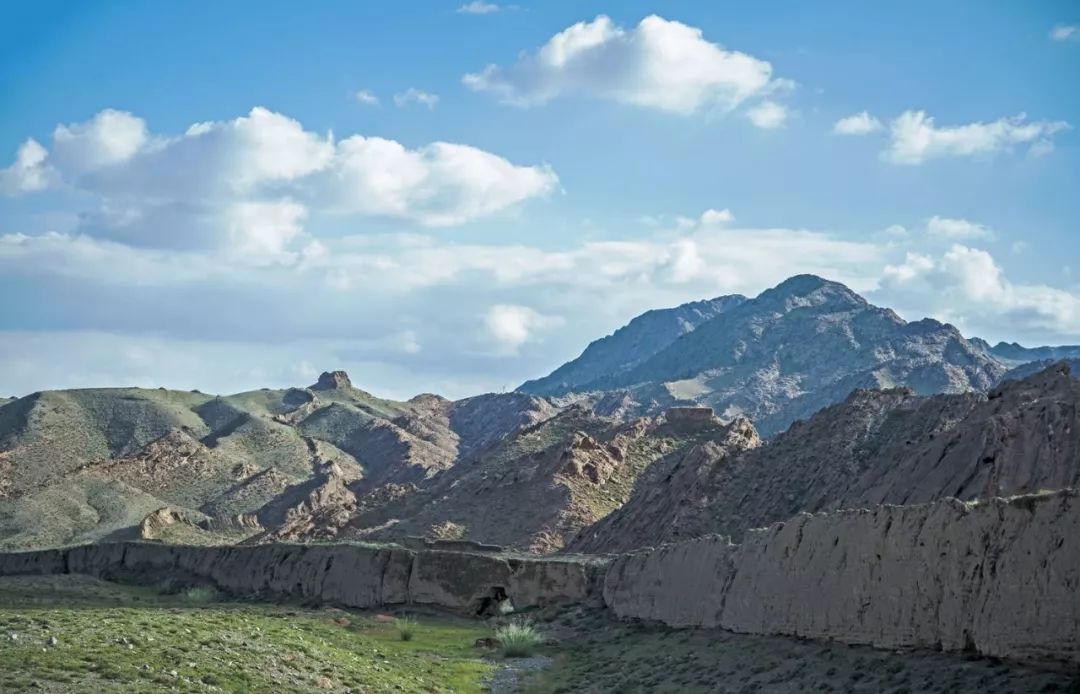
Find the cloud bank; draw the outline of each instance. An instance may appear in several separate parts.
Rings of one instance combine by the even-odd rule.
[[[239,259],[259,263],[297,261],[303,248],[295,243],[305,239],[303,224],[312,206],[336,215],[397,219],[427,227],[451,226],[499,213],[528,200],[545,197],[558,188],[558,176],[547,166],[519,166],[493,153],[463,144],[437,142],[411,149],[391,139],[353,135],[340,140],[306,130],[298,121],[258,106],[247,115],[228,121],[194,123],[182,135],[153,135],[143,120],[129,113],[106,109],[88,122],[56,126],[50,150],[30,139],[19,149],[14,164],[0,172],[0,189],[7,194],[33,193],[51,187],[65,187],[93,195],[99,206],[82,214],[78,232],[139,247],[183,249],[227,248]]]

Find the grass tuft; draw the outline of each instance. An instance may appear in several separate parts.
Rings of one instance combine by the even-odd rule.
[[[417,625],[415,618],[409,616],[405,616],[394,620],[395,627],[398,633],[400,640],[405,641],[410,641],[413,639]]]
[[[533,655],[538,647],[543,643],[543,637],[529,620],[519,619],[499,627],[495,633],[495,637],[501,647],[504,657],[528,657]]]

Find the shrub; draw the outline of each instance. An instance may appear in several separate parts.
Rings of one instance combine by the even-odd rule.
[[[495,637],[501,647],[504,657],[526,657],[531,656],[543,641],[543,637],[528,620],[515,620],[498,628],[495,633]]]
[[[406,641],[412,640],[417,624],[416,619],[406,616],[394,620],[395,627],[401,640]]]
[[[184,601],[194,603],[207,603],[215,601],[218,597],[218,593],[213,587],[199,586],[194,587],[190,587],[182,591],[181,595]]]

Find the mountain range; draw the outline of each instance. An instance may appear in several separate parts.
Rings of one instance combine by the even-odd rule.
[[[717,531],[738,536],[747,529],[797,513],[856,505],[1015,493],[1076,484],[1076,381],[1050,359],[1080,358],[1078,347],[1028,347],[964,338],[955,327],[929,319],[907,323],[891,310],[874,306],[842,284],[803,274],[753,297],[727,296],[644,313],[548,376],[525,383],[517,391],[452,401],[427,393],[403,402],[381,399],[354,386],[344,372],[326,372],[311,386],[219,396],[161,389],[112,388],[41,392],[0,402],[0,548],[25,548],[127,538],[190,543],[258,542],[271,540],[432,538],[493,543],[533,551],[609,551]]]

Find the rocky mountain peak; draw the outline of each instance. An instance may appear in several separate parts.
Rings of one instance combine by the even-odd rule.
[[[310,388],[313,390],[339,390],[353,387],[348,375],[343,369],[330,372],[323,372],[319,377],[316,383]]]
[[[869,305],[865,299],[841,283],[831,281],[812,274],[801,274],[789,278],[775,287],[762,293],[757,299],[764,304],[773,303],[783,305],[785,310],[809,306],[837,310],[847,310],[865,307]]]

